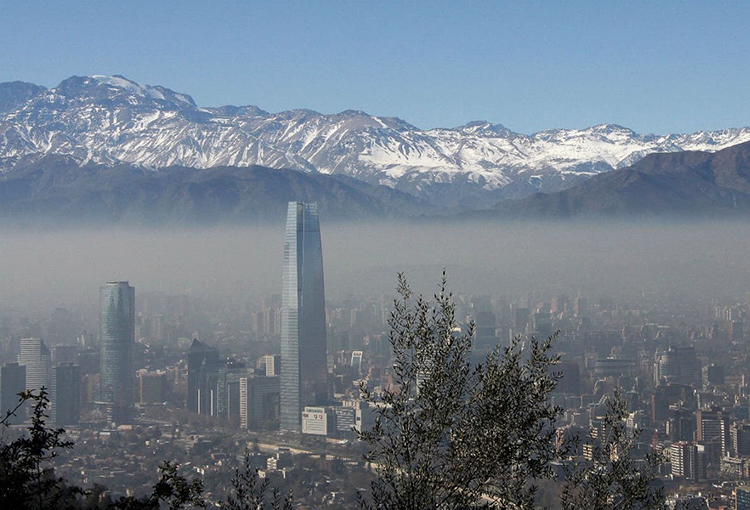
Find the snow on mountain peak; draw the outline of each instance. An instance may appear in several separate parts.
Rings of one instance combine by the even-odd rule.
[[[79,77],[75,76],[65,80],[53,90],[80,96],[97,96],[89,89],[104,89],[113,95],[125,94],[147,99],[162,101],[178,104],[182,107],[195,107],[195,102],[189,95],[177,93],[165,87],[145,85],[129,79],[121,75],[93,75]]]
[[[639,134],[617,124],[601,124],[583,129],[553,129],[529,135],[515,133],[500,125],[481,120],[453,128],[422,130],[398,118],[374,116],[355,109],[329,115],[302,109],[268,113],[255,106],[198,108],[190,96],[159,86],[144,85],[120,75],[69,77],[53,89],[14,95],[5,110],[0,109],[0,171],[8,169],[26,155],[52,154],[71,155],[81,160],[112,164],[123,162],[154,168],[181,165],[202,168],[222,165],[243,166],[257,165],[331,174],[343,174],[375,184],[383,184],[435,200],[454,201],[477,189],[498,196],[519,196],[537,191],[552,191],[567,187],[594,174],[633,164],[649,153],[688,150],[716,150],[750,140],[750,128],[660,136]]]
[[[461,126],[454,128],[454,130],[468,134],[486,134],[488,135],[495,134],[507,136],[513,134],[511,131],[501,124],[493,124],[485,120],[479,120],[477,121],[472,121]]]
[[[103,75],[93,75],[83,80],[85,85],[90,82],[89,78],[99,83],[105,84],[117,88],[127,90],[134,93],[142,94],[142,95],[146,93],[147,86],[142,85],[126,78],[120,75],[107,76]]]

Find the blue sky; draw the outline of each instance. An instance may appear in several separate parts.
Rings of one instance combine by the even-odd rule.
[[[328,113],[357,108],[378,115],[400,117],[420,127],[450,127],[482,119],[525,133],[559,127],[582,127],[611,121],[644,132],[665,133],[750,126],[750,2],[594,1],[587,2],[383,1],[278,1],[274,2],[112,1],[29,2],[6,0],[0,8],[0,81],[22,80],[53,86],[70,75],[121,74],[140,82],[161,85],[192,95],[199,105],[254,104],[271,111],[305,107]]]

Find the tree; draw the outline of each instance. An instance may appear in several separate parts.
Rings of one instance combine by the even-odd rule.
[[[49,461],[58,456],[60,450],[72,448],[73,442],[61,440],[65,430],[50,428],[46,426],[48,398],[46,390],[42,388],[38,393],[28,391],[21,393],[18,405],[0,420],[0,426],[7,427],[10,420],[26,402],[34,402],[31,424],[28,428],[28,434],[9,442],[0,443],[0,508],[19,508],[48,509],[112,508],[122,510],[158,510],[165,508],[176,510],[187,508],[206,508],[206,503],[203,497],[203,483],[199,477],[189,480],[179,473],[179,463],[166,461],[159,466],[159,479],[149,495],[138,498],[133,496],[123,497],[113,502],[107,497],[100,500],[107,488],[95,485],[92,490],[85,491],[79,487],[68,485],[63,478],[56,477]],[[257,472],[250,464],[250,456],[246,455],[242,468],[236,471],[232,481],[232,494],[222,505],[223,510],[292,510],[292,493],[284,495],[277,487],[270,488],[268,479],[259,484]]]
[[[262,510],[268,508],[272,510],[292,510],[292,493],[283,496],[278,488],[274,487],[269,491],[270,484],[267,478],[259,483],[258,471],[252,467],[250,454],[246,452],[242,466],[236,470],[231,483],[232,487],[231,493],[221,505],[221,510]],[[270,495],[270,503],[268,500]]]
[[[602,508],[621,509],[664,509],[664,498],[663,489],[657,482],[655,470],[662,461],[661,452],[653,450],[646,457],[644,465],[638,465],[631,455],[641,431],[629,432],[625,424],[628,415],[627,404],[618,388],[606,401],[607,411],[602,421],[604,436],[601,441],[589,443],[592,453],[592,460],[579,462],[569,465],[565,483],[561,497],[562,510],[593,510]]]
[[[59,455],[60,451],[72,448],[73,443],[62,439],[64,429],[46,427],[46,411],[49,401],[46,390],[43,386],[38,393],[28,390],[19,394],[19,404],[12,410],[7,411],[0,424],[7,428],[10,418],[27,402],[34,402],[31,421],[26,434],[9,443],[3,442],[0,446],[0,508],[64,508],[71,505],[83,491],[76,487],[67,486],[63,478],[56,477],[50,461]]]
[[[175,462],[164,461],[159,467],[160,476],[159,480],[154,486],[151,494],[141,498],[136,498],[131,496],[122,498],[115,502],[114,507],[119,510],[160,510],[164,505],[171,510],[179,510],[185,508],[205,508],[206,504],[203,498],[203,487],[202,480],[198,477],[189,482],[185,477],[178,473],[179,464]]]
[[[532,508],[535,490],[534,479],[553,478],[550,463],[559,453],[554,446],[555,422],[562,410],[550,404],[549,396],[559,378],[549,370],[559,359],[550,353],[553,337],[542,342],[532,339],[525,351],[517,338],[509,347],[492,351],[481,364],[474,365],[469,361],[474,325],[464,334],[459,333],[452,296],[446,289],[446,278],[444,273],[434,306],[420,296],[412,308],[412,293],[403,274],[398,275],[398,296],[389,318],[390,340],[393,350],[393,387],[385,388],[380,398],[361,386],[363,399],[375,406],[376,420],[372,430],[360,432],[359,436],[370,448],[364,459],[373,464],[378,476],[371,486],[371,495],[360,498],[362,508],[427,509],[454,509],[481,506],[503,508]]]

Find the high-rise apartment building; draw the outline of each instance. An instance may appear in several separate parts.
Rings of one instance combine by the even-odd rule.
[[[355,367],[358,374],[361,372],[362,363],[363,355],[363,351],[359,350],[352,352],[351,357],[351,361],[350,366]]]
[[[491,300],[489,296],[476,296],[472,298],[472,313],[475,326],[475,336],[472,347],[478,358],[483,359],[487,352],[496,347],[498,343],[497,332],[497,318],[493,311]]]
[[[100,290],[100,363],[101,375],[100,402],[105,406],[109,422],[125,423],[131,420],[135,396],[135,373],[133,363],[133,355],[135,340],[135,290],[126,282],[107,282]]]
[[[258,368],[263,367],[265,368],[265,374],[267,377],[276,376],[280,375],[281,363],[281,355],[266,355],[261,357],[258,361]]]
[[[729,445],[729,454],[734,457],[746,456],[750,456],[750,424],[742,423],[729,425],[729,432],[730,436]]]
[[[231,361],[219,367],[216,388],[217,403],[216,410],[216,415],[221,418],[226,419],[233,420],[240,417],[240,379],[249,376],[252,370],[247,368],[244,363]]]
[[[694,347],[676,347],[670,346],[667,351],[657,350],[655,357],[654,371],[655,381],[657,385],[665,382],[674,382],[679,384],[697,386],[701,384],[702,374],[701,364],[696,355]]]
[[[705,480],[707,476],[706,473],[706,459],[705,446],[683,441],[671,444],[670,453],[670,457],[673,476],[695,481]]]
[[[26,367],[26,389],[37,391],[44,387],[49,390],[50,382],[51,354],[44,341],[38,338],[23,338],[20,343],[20,353],[18,357],[18,362]]]
[[[280,426],[283,431],[301,432],[302,411],[307,406],[325,404],[328,399],[325,304],[322,250],[317,205],[313,203],[289,202],[285,236],[282,300],[281,349],[281,383]]]
[[[158,371],[150,372],[146,370],[140,370],[138,374],[138,399],[141,404],[156,404],[164,402],[167,397],[167,390],[168,386],[167,379],[167,373],[164,371]]]
[[[279,376],[261,377],[244,377],[239,379],[239,406],[240,424],[241,428],[260,429],[268,427],[279,421],[279,404],[280,380]]]
[[[696,437],[698,441],[724,441],[728,435],[729,422],[727,414],[720,408],[716,406],[709,409],[701,409],[696,412],[696,426],[697,430]]]
[[[522,306],[515,304],[511,304],[510,308],[511,322],[512,327],[509,331],[509,341],[512,341],[516,336],[525,334],[527,329],[529,318],[529,311],[528,306]]]
[[[738,486],[735,490],[735,510],[750,510],[750,486]]]

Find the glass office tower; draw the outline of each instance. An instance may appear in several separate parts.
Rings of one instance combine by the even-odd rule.
[[[317,207],[315,203],[289,202],[285,237],[282,300],[281,349],[280,428],[286,431],[301,432],[301,414],[304,406],[325,404],[328,399],[325,308],[322,250]]]
[[[210,382],[211,376],[217,377],[221,364],[218,350],[202,343],[197,339],[193,339],[187,355],[188,361],[188,384],[187,407],[190,411],[201,414],[211,414],[211,386]]]
[[[72,363],[61,363],[52,368],[50,398],[50,420],[57,426],[75,425],[79,423],[80,413],[80,392],[81,382],[80,369],[79,365]]]
[[[0,370],[0,414],[6,417],[6,413],[16,408],[20,401],[18,394],[26,390],[26,366],[18,363],[5,363]],[[9,425],[23,422],[25,410],[23,408],[17,410],[15,416],[8,416],[6,422]]]
[[[126,282],[109,282],[100,288],[100,356],[101,378],[100,401],[105,406],[109,422],[128,423],[132,417],[134,401],[135,377],[133,366],[133,354],[135,338],[135,290]]]
[[[44,386],[49,392],[50,386],[51,354],[44,341],[38,338],[23,338],[20,342],[20,353],[18,357],[18,362],[26,367],[26,389],[33,390],[37,392]]]

